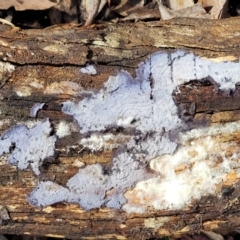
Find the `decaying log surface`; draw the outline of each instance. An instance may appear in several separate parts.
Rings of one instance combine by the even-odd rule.
[[[70,126],[71,134],[57,139],[55,148],[57,155],[52,163],[45,163],[42,167],[40,175],[35,175],[31,169],[20,170],[15,166],[9,165],[7,161],[9,154],[2,154],[0,164],[0,215],[1,219],[0,232],[7,234],[25,234],[86,239],[146,239],[165,236],[180,236],[187,233],[192,233],[202,229],[207,230],[224,232],[240,227],[240,219],[239,200],[240,194],[238,171],[230,171],[221,186],[219,191],[225,190],[226,194],[204,196],[199,200],[180,210],[162,210],[150,209],[146,212],[139,214],[103,207],[99,209],[85,210],[77,204],[65,203],[59,203],[41,208],[31,206],[26,198],[39,182],[49,180],[64,186],[79,170],[79,161],[87,165],[96,163],[103,164],[111,163],[114,150],[99,151],[93,152],[89,150],[82,151],[82,147],[79,143],[82,137],[77,124],[73,117],[65,114],[61,111],[62,103],[68,100],[78,101],[83,97],[78,94],[83,89],[87,91],[96,91],[102,88],[109,76],[115,76],[122,68],[135,76],[135,70],[150,54],[160,51],[172,52],[180,48],[193,53],[207,59],[238,61],[240,54],[240,18],[213,21],[197,19],[178,19],[170,21],[100,26],[95,26],[91,28],[75,28],[71,29],[53,28],[42,30],[25,30],[15,31],[4,25],[0,25],[0,99],[0,134],[18,124],[24,124],[31,128],[37,120],[49,118],[55,132],[59,123],[63,121]],[[216,87],[208,79],[204,81],[192,82],[179,86],[177,90],[173,92],[173,99],[179,110],[179,115],[187,124],[190,128],[194,128],[200,124],[204,127],[220,123],[232,122],[240,120],[240,87],[236,85],[236,90],[227,92],[214,91]],[[230,142],[239,147],[240,132],[234,132],[218,136],[219,143]],[[91,75],[80,73],[79,68],[84,67],[88,63],[94,64],[97,68],[97,74]],[[44,103],[44,107],[37,112],[36,118],[30,117],[30,109],[37,103]],[[240,151],[235,148],[229,148],[229,154]]]

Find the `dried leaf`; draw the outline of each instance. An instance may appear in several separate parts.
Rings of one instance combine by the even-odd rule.
[[[122,16],[127,16],[127,12],[134,9],[141,7],[143,7],[145,3],[145,0],[130,0],[132,1],[126,0],[121,0],[119,4],[112,10]]]
[[[14,30],[14,28],[18,28],[16,26],[9,21],[5,19],[0,18],[0,23],[5,24],[11,26]]]
[[[43,10],[48,9],[58,4],[58,1],[52,2],[54,1],[46,0],[40,0],[42,1],[36,0],[20,0],[22,1],[16,0],[1,0],[0,5],[0,9],[5,10],[9,9],[10,7],[14,7],[16,11],[31,10]]]
[[[98,14],[102,9],[107,2],[107,0],[87,0],[86,3],[86,10],[88,14],[91,14],[96,7],[96,14]]]
[[[220,234],[215,233],[211,231],[207,231],[203,230],[200,232],[202,233],[206,236],[211,240],[224,240],[223,236]]]
[[[133,20],[137,21],[138,20],[156,19],[160,19],[160,15],[157,3],[155,2],[153,2],[143,7],[141,7],[135,8],[129,11],[127,11],[127,14],[128,16],[120,20],[122,21]]]
[[[212,9],[211,10],[211,14],[215,20],[216,19],[223,18],[227,16],[228,14],[227,15],[228,5],[228,0],[214,0],[214,4]]]
[[[85,24],[86,26],[92,24],[95,18],[105,5],[107,2],[107,0],[82,0],[81,3],[80,8],[81,14],[81,18],[85,21],[87,22]]]
[[[164,6],[161,2],[161,0],[158,0],[159,4],[159,10],[161,15],[161,19],[166,20],[179,17],[183,17],[200,18],[204,18],[211,19],[212,17],[208,14],[207,14],[205,10],[202,6],[201,4],[196,4],[191,7],[186,8],[178,10],[172,10]]]
[[[107,2],[107,0],[88,0],[86,3],[86,12],[87,10],[88,17],[85,24],[86,26],[91,25],[95,18],[102,9]]]

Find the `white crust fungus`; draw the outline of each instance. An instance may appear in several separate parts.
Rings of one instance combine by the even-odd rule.
[[[52,129],[49,121],[45,119],[45,121],[37,123],[33,128],[29,129],[23,125],[17,125],[1,135],[0,140],[0,155],[7,153],[11,153],[8,160],[9,164],[18,166],[19,169],[26,169],[29,165],[37,176],[40,174],[39,168],[45,159],[54,155],[56,136],[50,136]]]
[[[87,65],[87,66],[82,68],[81,67],[79,71],[84,74],[92,75],[96,75],[97,74],[97,70],[95,66],[96,65],[88,64]]]
[[[38,103],[34,104],[34,105],[30,110],[30,117],[31,117],[35,118],[37,115],[38,111],[42,109],[45,104],[43,103]]]
[[[151,160],[150,165],[151,169],[157,172],[158,176],[138,183],[134,189],[126,192],[127,204],[122,207],[126,212],[136,212],[141,213],[146,211],[149,207],[160,210],[167,209],[172,209],[177,210],[191,204],[192,200],[197,200],[204,196],[210,195],[221,196],[221,192],[218,187],[223,184],[229,173],[236,173],[236,170],[240,168],[240,163],[238,160],[240,157],[240,152],[235,141],[231,141],[229,135],[233,134],[240,133],[240,121],[223,125],[218,125],[203,129],[196,130],[192,130],[184,134],[180,134],[180,146],[174,154],[166,154]],[[228,136],[227,141],[223,137]]]
[[[68,123],[64,121],[60,121],[62,122],[59,122],[56,128],[56,135],[60,138],[62,138],[71,134],[71,132],[70,127]]]
[[[172,93],[179,85],[189,81],[211,77],[217,87],[221,90],[234,90],[240,78],[240,62],[222,62],[218,63],[203,59],[190,53],[180,50],[173,53],[159,52],[152,55],[139,65],[135,79],[127,71],[121,71],[115,76],[110,76],[102,89],[97,92],[92,92],[78,102],[64,101],[62,110],[65,114],[72,115],[80,126],[80,132],[84,137],[80,143],[93,151],[100,151],[106,148],[112,139],[118,139],[116,144],[111,166],[106,167],[99,164],[87,165],[79,170],[77,174],[70,179],[64,187],[50,181],[40,182],[36,189],[29,195],[28,199],[30,203],[36,206],[45,206],[58,202],[65,201],[78,204],[85,209],[99,208],[104,206],[118,209],[122,207],[126,212],[145,212],[150,207],[158,209],[179,209],[184,207],[205,194],[215,193],[217,184],[225,179],[227,174],[240,166],[234,159],[239,155],[228,157],[225,150],[229,147],[228,143],[219,141],[215,134],[224,134],[225,129],[239,129],[240,122],[194,130],[188,132],[185,123],[178,117],[177,108],[172,99]],[[24,137],[28,131],[21,127],[18,131],[23,131],[20,135]],[[3,148],[9,150],[9,145],[4,139]],[[43,145],[46,147],[53,146],[54,140]],[[85,69],[83,73],[94,74],[93,70]],[[32,167],[36,173],[40,162]],[[10,138],[15,140],[16,135],[12,134]],[[182,144],[177,150],[178,142]],[[52,155],[51,151],[44,155]],[[18,162],[26,164],[24,160]],[[25,141],[29,141],[28,135]],[[149,164],[152,171],[149,171]],[[230,142],[230,146],[235,144]]]

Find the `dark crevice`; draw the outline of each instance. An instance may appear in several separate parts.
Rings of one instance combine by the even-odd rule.
[[[16,147],[16,146],[15,142],[12,142],[11,146],[9,148],[9,153],[12,153]]]
[[[93,58],[93,54],[94,55],[92,50],[90,49],[89,48],[86,58],[90,60]]]
[[[171,77],[170,75],[171,81],[172,83],[173,81],[173,66],[172,62],[173,60],[171,58],[171,54],[168,54],[168,67],[169,65],[171,69],[170,72]]]
[[[150,100],[153,100],[153,92],[154,84],[154,80],[152,76],[152,73],[150,73],[149,79],[151,91],[150,94]]]
[[[214,47],[210,48],[206,48],[197,46],[198,45],[190,46],[180,44],[179,47],[179,48],[187,50],[190,49],[194,49],[195,53],[197,49],[198,50],[202,51],[206,50],[212,52],[217,52],[220,56],[220,53],[223,53],[230,52],[235,49],[239,49],[236,47],[235,47],[231,49],[229,47],[227,48],[225,45],[225,48],[220,48],[215,50]],[[227,50],[224,51],[224,49],[227,49]],[[177,49],[175,48],[177,47],[173,48],[173,49]]]
[[[196,57],[195,55],[193,59],[194,63],[194,75],[195,79],[197,79],[197,75],[196,64]]]
[[[102,41],[106,43],[107,41],[105,37],[107,36],[107,34],[103,32],[103,33],[98,34],[101,36],[102,40]]]
[[[40,66],[57,67],[61,67],[59,68],[66,67],[84,67],[84,64],[80,64],[66,63],[57,63],[55,64],[51,62],[36,62],[30,63],[32,62],[28,63],[30,62],[21,63],[13,61],[4,61],[1,59],[2,62],[9,63],[16,66]]]

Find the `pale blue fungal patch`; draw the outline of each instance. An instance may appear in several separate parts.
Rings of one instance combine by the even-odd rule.
[[[79,71],[82,73],[90,75],[96,75],[97,74],[97,70],[95,66],[96,65],[88,64],[87,65],[87,66],[82,68],[81,67]]]
[[[46,206],[58,202],[65,201],[78,204],[85,209],[99,208],[104,206],[119,209],[127,202],[123,194],[140,182],[149,179],[154,175],[160,178],[160,172],[150,173],[148,167],[151,160],[165,154],[173,154],[177,146],[177,140],[171,137],[186,129],[185,123],[178,117],[177,108],[172,98],[172,93],[179,85],[189,81],[211,77],[221,90],[234,90],[240,78],[240,63],[227,62],[215,63],[186,52],[180,50],[170,54],[163,52],[152,54],[145,62],[141,63],[136,71],[137,75],[134,79],[127,71],[121,71],[115,76],[111,76],[100,91],[89,94],[78,102],[64,101],[62,110],[65,114],[72,115],[81,128],[80,133],[87,136],[79,142],[84,144],[84,148],[88,148],[93,151],[99,151],[99,145],[111,149],[116,148],[111,166],[105,167],[98,164],[89,165],[80,169],[77,174],[70,179],[64,187],[50,181],[40,182],[36,189],[29,195],[28,199],[30,203],[36,206]],[[22,169],[31,164],[35,173],[39,174],[39,167],[45,157],[53,155],[55,138],[48,135],[50,126],[38,125],[30,130],[22,126],[14,128],[3,135],[0,145],[2,153],[9,152],[10,147],[15,144],[15,147],[9,160],[11,164],[15,163]],[[96,74],[89,66],[80,71],[84,74]],[[112,146],[107,140],[106,134],[113,134],[111,140],[116,141]],[[36,136],[38,144],[31,143]],[[31,131],[36,131],[37,135],[32,133]],[[122,132],[116,131],[120,128]],[[31,146],[30,151],[27,146]]]
[[[46,158],[54,156],[56,137],[50,135],[52,129],[49,121],[45,119],[45,121],[37,123],[33,128],[29,129],[23,125],[17,125],[1,135],[0,140],[0,155],[6,153],[10,153],[8,161],[10,165],[16,165],[20,169],[26,169],[29,165],[37,176],[40,174],[39,166],[41,165]]]
[[[172,98],[172,92],[179,85],[192,80],[205,78],[211,76],[221,90],[235,89],[235,84],[240,80],[240,63],[225,62],[221,63],[215,63],[201,58],[185,51],[177,51],[171,54],[159,52],[154,54],[138,66],[136,79],[132,77],[127,71],[121,71],[115,76],[111,76],[100,91],[84,98],[77,103],[69,101],[63,103],[62,111],[66,114],[72,115],[79,124],[81,133],[90,136],[105,134],[109,130],[121,128],[125,131],[124,136],[128,136],[128,142],[124,141],[118,143],[115,155],[112,160],[112,166],[106,171],[100,164],[89,165],[79,170],[77,174],[70,179],[63,191],[61,186],[54,188],[49,195],[55,197],[55,202],[63,201],[78,203],[85,209],[99,208],[103,206],[119,209],[127,202],[123,194],[137,184],[135,183],[148,179],[151,175],[147,168],[149,161],[164,154],[173,154],[177,146],[176,139],[171,139],[170,135],[186,129],[184,124],[177,114],[177,108]],[[33,191],[28,198],[31,203],[37,206],[45,206],[51,204],[54,200],[49,200],[48,192],[44,188],[51,183],[41,182],[38,189]],[[99,150],[99,145],[96,141],[96,147],[92,142],[84,145],[93,151]],[[113,139],[121,139],[122,135],[116,131]],[[40,198],[42,194],[46,194],[46,198]],[[60,194],[53,194],[52,191],[56,191]],[[101,146],[106,146],[101,141]],[[81,142],[87,143],[87,139]]]
[[[45,104],[46,103],[38,103],[34,104],[34,105],[30,110],[30,117],[31,117],[35,118],[37,115],[38,111],[42,109]]]

